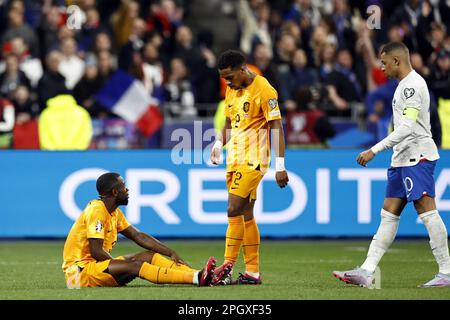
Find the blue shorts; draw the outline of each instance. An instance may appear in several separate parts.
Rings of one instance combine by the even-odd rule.
[[[386,191],[386,197],[393,198],[406,198],[408,202],[418,200],[424,196],[435,197],[435,189],[434,172],[437,161],[422,161],[414,166],[408,167],[390,167],[388,170],[388,179]]]

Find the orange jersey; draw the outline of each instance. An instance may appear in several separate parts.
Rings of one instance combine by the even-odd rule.
[[[126,219],[121,210],[118,208],[110,214],[101,200],[92,200],[86,207],[80,216],[73,225],[65,242],[63,256],[64,261],[62,266],[64,273],[68,267],[74,264],[83,267],[88,263],[96,260],[91,256],[89,246],[89,238],[104,239],[103,248],[105,251],[110,252],[117,241],[117,234],[130,226],[130,224]]]
[[[239,90],[235,90],[227,87],[225,102],[225,116],[231,120],[231,137],[227,144],[227,170],[228,172],[237,170],[241,168],[251,168],[255,169],[259,165],[262,172],[266,171],[269,165],[270,157],[269,121],[282,119],[278,103],[278,96],[276,91],[264,77],[257,75],[248,87]]]

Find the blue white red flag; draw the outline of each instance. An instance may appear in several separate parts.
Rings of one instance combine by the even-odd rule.
[[[121,70],[117,70],[110,78],[101,89],[96,96],[96,100],[106,108],[127,121],[135,124],[144,135],[150,136],[161,127],[163,121],[163,117],[160,111],[156,100],[152,98],[141,82],[129,74]]]

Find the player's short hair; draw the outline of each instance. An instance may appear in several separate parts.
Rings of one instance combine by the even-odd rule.
[[[404,43],[400,42],[390,42],[383,46],[380,52],[380,54],[384,53],[386,54],[390,54],[395,51],[401,51],[406,54],[409,54],[409,50],[407,46]]]
[[[244,65],[244,64],[246,60],[245,56],[239,51],[235,50],[227,50],[220,55],[218,61],[218,69],[221,70],[229,68],[234,69],[239,68]]]
[[[103,174],[97,179],[96,184],[96,188],[100,196],[101,195],[108,195],[116,185],[120,176],[120,174],[112,172],[108,172],[108,173]]]

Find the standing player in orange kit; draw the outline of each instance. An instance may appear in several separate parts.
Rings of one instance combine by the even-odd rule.
[[[215,270],[211,285],[231,284],[231,272],[236,261],[242,244],[246,271],[237,278],[236,284],[261,284],[259,261],[260,234],[253,213],[257,187],[269,167],[270,157],[270,134],[276,157],[276,182],[282,189],[286,186],[289,180],[284,164],[285,143],[277,92],[264,77],[258,75],[249,70],[245,63],[245,57],[240,51],[227,50],[219,57],[218,66],[220,77],[226,81],[227,85],[225,100],[225,111],[226,123],[221,135],[217,137],[211,153],[211,160],[213,164],[219,164],[223,146],[227,143],[227,168],[228,208],[227,212],[228,222],[225,245],[224,263]]]

